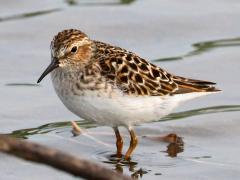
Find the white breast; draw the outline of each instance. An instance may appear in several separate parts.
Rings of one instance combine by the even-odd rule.
[[[82,92],[77,94],[72,92],[71,84],[65,81],[65,84],[59,83],[56,79],[52,78],[55,89],[58,95],[62,101],[65,106],[72,112],[84,119],[91,120],[103,125],[112,126],[118,126],[120,125],[127,126],[145,122],[155,121],[169,114],[176,107],[182,102],[201,96],[205,95],[210,94],[205,92],[181,94],[172,96],[143,96],[123,95],[119,90],[115,90],[110,94],[104,91],[104,90],[100,92],[95,90],[86,90]]]

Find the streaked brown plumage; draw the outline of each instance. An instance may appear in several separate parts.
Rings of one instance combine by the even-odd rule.
[[[115,132],[117,140],[118,155],[121,155],[122,147],[122,139],[118,130],[118,126],[124,126],[128,128],[131,136],[131,143],[125,157],[128,159],[137,145],[137,139],[131,125],[156,120],[168,114],[181,102],[213,92],[220,91],[213,86],[215,83],[205,81],[186,78],[174,75],[138,56],[134,53],[112,45],[89,39],[86,34],[78,30],[71,29],[60,32],[56,35],[51,43],[51,48],[52,62],[39,79],[39,83],[48,73],[52,71],[52,80],[57,94],[68,109],[81,117],[95,121],[105,125],[112,126]]]
[[[103,77],[104,76],[111,82],[116,85],[126,93],[130,94],[139,95],[148,95],[155,96],[172,95],[181,93],[200,92],[207,92],[218,91],[213,85],[216,83],[204,81],[185,78],[171,74],[159,67],[151,63],[150,63],[131,52],[118,47],[112,46],[111,45],[96,41],[92,41],[96,44],[96,53],[93,58],[99,60],[95,63],[100,66]]]

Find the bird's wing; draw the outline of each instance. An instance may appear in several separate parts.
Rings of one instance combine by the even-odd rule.
[[[124,49],[106,44],[101,42],[95,41],[96,47],[96,59],[98,59],[98,64],[101,70],[102,75],[104,75],[108,81],[114,84],[114,85],[125,93],[130,94],[137,95],[141,95],[160,96],[177,94],[182,93],[197,92],[202,91],[215,90],[210,88],[212,84],[211,82],[183,78],[179,76],[175,76],[171,74],[159,67],[146,61],[135,54]]]
[[[195,92],[213,92],[220,91],[220,90],[213,86],[217,83],[202,80],[198,80],[194,79],[186,78],[179,76],[173,76],[173,80],[178,84],[178,90],[174,92],[176,93],[174,94],[179,94]]]

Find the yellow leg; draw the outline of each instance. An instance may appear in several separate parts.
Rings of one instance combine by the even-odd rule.
[[[123,140],[118,129],[118,127],[114,127],[114,129],[113,127],[116,137],[117,142],[116,140],[117,153],[117,157],[122,157],[122,152],[123,144]]]
[[[130,157],[137,145],[138,144],[138,140],[136,135],[135,134],[135,133],[132,128],[129,127],[128,129],[131,137],[129,149],[127,151],[125,157],[126,160],[129,160]]]

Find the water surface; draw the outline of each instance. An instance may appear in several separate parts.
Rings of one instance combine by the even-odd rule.
[[[25,0],[20,4],[14,1],[0,3],[0,47],[1,57],[0,78],[0,100],[0,117],[1,133],[47,145],[103,164],[114,170],[136,177],[144,179],[196,179],[238,179],[240,171],[240,160],[238,155],[240,148],[239,140],[240,124],[239,118],[240,112],[240,82],[239,78],[240,58],[239,50],[240,46],[240,27],[239,23],[240,11],[240,2],[236,0],[209,1],[205,0],[196,2],[192,4],[185,0],[181,1],[173,0],[167,2],[162,0],[134,1],[116,1],[112,0],[100,1],[50,1],[46,0],[32,3]],[[114,134],[111,128],[101,126],[75,116],[64,107],[54,92],[49,78],[44,79],[40,86],[36,84],[36,80],[49,63],[50,59],[49,43],[56,32],[66,28],[78,28],[86,32],[92,38],[114,44],[130,50],[175,74],[189,77],[217,82],[218,86],[223,92],[192,101],[178,108],[171,114],[159,121],[145,124],[135,127],[140,143],[130,161],[125,161],[114,156],[115,150],[115,143]],[[6,179],[77,179],[69,175],[42,165],[38,165],[0,154],[1,178]],[[182,139],[177,143],[169,143],[161,141],[160,137],[170,133],[175,133]],[[82,135],[73,137],[70,121],[75,120],[84,131]],[[121,133],[124,137],[124,153],[129,143],[129,136],[125,128],[120,128]]]

